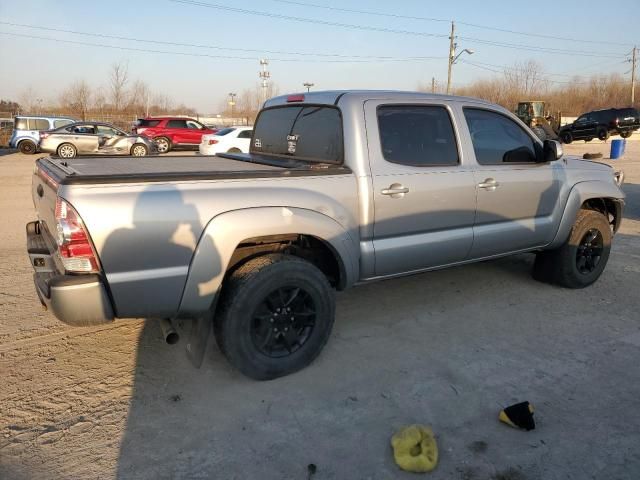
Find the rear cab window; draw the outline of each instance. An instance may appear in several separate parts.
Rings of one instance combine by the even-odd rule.
[[[344,156],[343,149],[343,135],[342,116],[340,110],[336,106],[322,105],[302,105],[298,104],[272,107],[262,110],[256,121],[250,152],[256,154],[293,157],[297,159],[311,162],[341,164]]]

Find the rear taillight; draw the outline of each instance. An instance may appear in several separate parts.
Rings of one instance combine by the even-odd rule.
[[[134,135],[138,133],[137,127],[132,127],[131,131]]]
[[[99,268],[97,258],[87,231],[80,217],[73,207],[68,202],[57,196],[55,213],[58,251],[65,269],[68,272],[84,272],[95,273],[99,272]]]
[[[218,140],[214,139],[209,139],[208,143],[209,145],[213,145],[218,143]]]
[[[42,131],[38,134],[40,135],[40,139],[44,139],[48,137],[49,135],[49,133]]]

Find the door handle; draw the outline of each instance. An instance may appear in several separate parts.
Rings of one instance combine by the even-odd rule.
[[[494,179],[492,178],[488,178],[484,180],[484,182],[478,184],[478,187],[492,191],[496,189],[496,188],[501,185]]]
[[[409,188],[405,187],[398,183],[394,183],[387,188],[382,190],[381,193],[384,195],[388,195],[394,198],[402,198],[405,194],[409,192]]]

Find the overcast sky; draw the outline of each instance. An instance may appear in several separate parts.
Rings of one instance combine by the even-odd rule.
[[[213,0],[178,2],[170,0],[93,2],[70,0],[0,0],[0,98],[16,100],[30,86],[44,99],[55,99],[65,86],[82,78],[94,86],[106,86],[109,67],[113,62],[128,62],[131,79],[144,79],[154,91],[168,94],[176,103],[182,102],[203,113],[215,111],[228,92],[239,92],[258,84],[259,57],[270,58],[269,72],[282,93],[302,90],[302,82],[313,81],[318,89],[373,88],[416,90],[420,83],[430,84],[432,76],[442,83],[446,83],[450,19],[456,20],[459,49],[472,48],[475,55],[461,57],[477,65],[461,63],[454,66],[453,83],[459,85],[490,76],[519,61],[539,60],[551,81],[568,81],[573,74],[628,72],[630,64],[624,62],[634,43],[640,45],[640,0],[634,0],[608,9],[593,1],[511,1],[457,1],[397,0],[393,3],[356,0],[243,1]],[[423,19],[375,15],[320,8],[311,5],[329,6],[339,9],[364,10]],[[594,43],[515,34],[477,26],[589,41]],[[432,59],[410,59],[406,57],[440,57]],[[396,62],[372,57],[392,57]],[[10,25],[6,23],[29,25],[38,28]]]

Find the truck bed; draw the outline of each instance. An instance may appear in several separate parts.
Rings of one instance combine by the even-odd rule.
[[[217,156],[160,156],[138,157],[78,157],[66,160],[48,157],[37,160],[38,167],[44,170],[60,184],[148,182],[161,181],[179,181],[215,179],[246,178],[340,174],[351,172],[347,167],[336,165],[321,165],[305,164],[282,157],[277,158],[244,154],[221,154]]]

